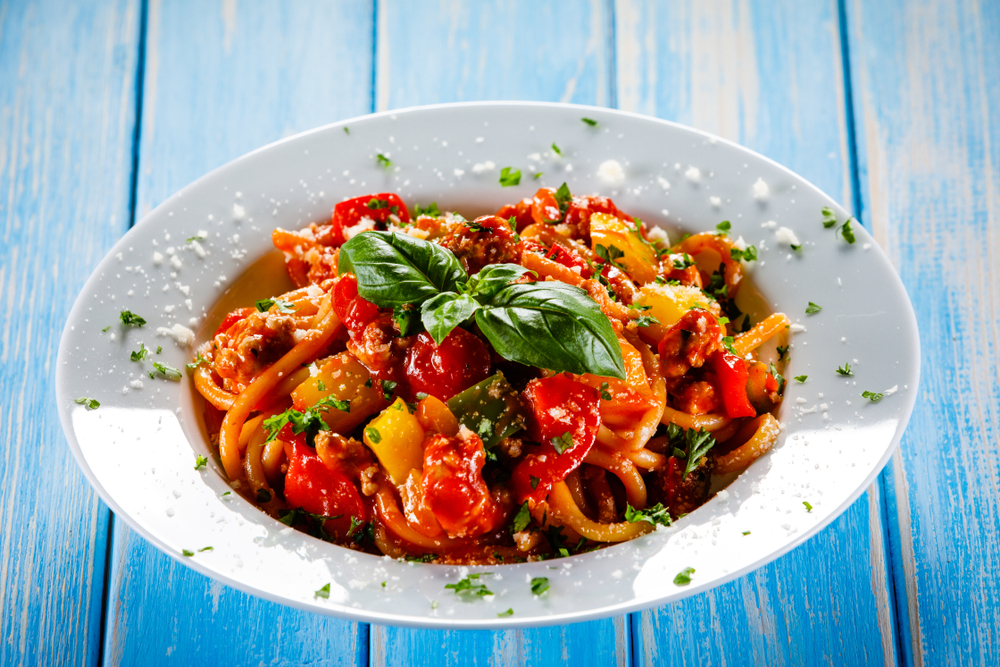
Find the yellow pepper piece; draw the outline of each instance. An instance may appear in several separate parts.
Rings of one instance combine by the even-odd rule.
[[[590,230],[593,250],[600,255],[597,246],[603,246],[610,255],[617,255],[619,250],[623,254],[615,260],[615,263],[624,268],[631,278],[640,285],[653,282],[657,276],[655,251],[643,241],[636,232],[615,216],[604,213],[593,213],[590,219]],[[611,249],[616,247],[617,251]]]
[[[426,434],[416,417],[410,413],[406,404],[402,399],[398,398],[364,429],[364,442],[376,455],[394,484],[403,484],[413,469],[421,470],[423,458],[422,442]]]
[[[717,316],[719,309],[717,303],[711,300],[695,287],[682,285],[663,285],[652,283],[642,287],[633,306],[651,306],[648,310],[643,311],[642,315],[649,315],[657,319],[660,324],[652,324],[639,330],[640,335],[647,340],[660,341],[668,329],[693,307],[699,307],[708,310]]]
[[[352,353],[344,352],[334,357],[320,368],[317,374],[309,378],[292,391],[293,407],[299,411],[303,411],[317,404],[320,400],[332,396],[337,399],[351,401],[350,411],[346,412],[332,408],[323,412],[322,417],[331,430],[347,436],[361,423],[370,416],[387,405],[380,387],[374,382],[367,368]]]

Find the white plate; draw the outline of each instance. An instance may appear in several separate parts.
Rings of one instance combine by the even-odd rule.
[[[57,368],[57,397],[63,428],[80,466],[114,513],[167,554],[209,576],[256,595],[299,608],[363,621],[426,627],[499,628],[584,621],[657,605],[715,587],[779,557],[833,520],[871,483],[898,443],[916,398],[919,356],[915,319],[908,298],[891,264],[866,231],[854,223],[857,244],[849,245],[821,225],[820,208],[830,205],[843,221],[848,214],[803,178],[746,149],[704,133],[656,119],[604,109],[537,103],[487,103],[426,107],[367,116],[292,137],[245,156],[209,174],[167,200],[129,231],[103,260],[77,299],[62,337]],[[623,211],[672,229],[708,230],[724,219],[761,253],[753,280],[773,306],[807,329],[794,337],[787,377],[808,374],[805,385],[790,380],[779,416],[784,426],[779,444],[734,481],[729,489],[671,527],[614,547],[562,560],[486,568],[493,597],[466,601],[444,587],[475,568],[406,563],[349,551],[285,527],[228,490],[219,463],[194,471],[195,453],[210,456],[189,383],[149,379],[150,363],[131,363],[128,354],[143,342],[158,361],[183,369],[192,351],[155,331],[178,323],[198,331],[215,303],[248,265],[270,252],[273,227],[293,228],[328,218],[336,201],[383,190],[397,191],[409,205],[433,201],[471,217],[531,194],[540,185],[557,186],[565,180],[575,194],[608,194]],[[799,255],[779,241],[768,220],[792,229],[805,246]],[[613,158],[624,168],[625,181],[611,185],[597,175],[600,164]],[[522,169],[521,185],[503,189],[497,180],[504,165]],[[130,309],[149,321],[143,328],[123,329],[118,320],[120,310]],[[540,598],[530,594],[530,578],[548,576],[552,589]],[[697,569],[689,586],[675,586],[674,576],[688,565]],[[184,239],[208,231],[203,258]],[[73,402],[82,395],[97,398],[102,406],[93,412]],[[863,389],[887,393],[877,404],[860,397]],[[856,377],[841,378],[834,369],[850,361]],[[386,171],[375,162],[377,152],[390,156],[394,166]],[[808,300],[824,306],[821,314],[804,315]],[[767,185],[767,197],[754,196],[758,178]],[[330,582],[329,600],[313,593]],[[599,121],[595,128],[580,121],[583,116]],[[566,157],[552,155],[553,141]]]

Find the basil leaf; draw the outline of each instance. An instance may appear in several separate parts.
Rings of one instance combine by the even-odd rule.
[[[421,311],[421,321],[438,346],[452,330],[464,321],[470,318],[481,306],[477,301],[467,294],[460,295],[453,292],[444,292],[424,302]]]
[[[487,266],[470,278],[468,285],[470,293],[481,301],[486,301],[494,296],[509,284],[527,273],[535,273],[517,264],[496,264]]]
[[[517,284],[504,288],[476,313],[476,322],[498,354],[506,359],[532,366],[581,374],[590,373],[601,376],[624,379],[625,371],[620,345],[608,320],[597,305],[584,290],[559,282],[552,281],[543,283]]]
[[[443,291],[458,291],[458,286],[466,281],[467,277],[458,260],[450,251],[436,244],[399,233],[369,231],[354,236],[341,247],[339,258],[339,274],[354,273],[357,278],[359,295],[379,306],[390,307],[423,301]]]

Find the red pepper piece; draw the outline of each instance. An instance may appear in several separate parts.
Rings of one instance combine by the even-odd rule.
[[[346,239],[343,233],[345,229],[355,226],[365,217],[369,218],[375,222],[375,229],[386,230],[390,215],[395,214],[403,224],[410,223],[410,215],[403,201],[395,193],[377,193],[350,199],[339,203],[335,206],[331,222],[330,245],[338,246],[344,243]]]
[[[562,480],[579,465],[593,446],[601,423],[599,407],[600,396],[598,390],[574,379],[569,374],[560,374],[553,377],[531,380],[523,395],[530,407],[532,413],[529,436],[542,444],[530,447],[526,456],[513,470],[511,480],[518,504],[529,498],[536,503],[544,500],[554,484]],[[573,444],[560,453],[553,444],[553,438],[562,438],[567,433],[571,434]]]
[[[376,320],[380,312],[376,305],[359,296],[356,277],[352,274],[344,274],[338,281],[334,289],[333,301],[334,309],[338,317],[348,330],[354,335],[360,334],[368,324]]]
[[[324,528],[328,533],[344,538],[350,530],[352,516],[356,522],[364,522],[367,518],[365,506],[358,491],[344,474],[325,465],[313,449],[302,443],[293,440],[290,447],[291,451],[289,466],[285,478],[284,494],[289,505],[313,514],[325,516],[343,516],[325,521]]]
[[[745,360],[725,350],[719,350],[714,352],[710,359],[718,380],[718,386],[722,396],[722,401],[727,415],[731,418],[756,416],[756,412],[748,398],[746,389],[749,373]]]

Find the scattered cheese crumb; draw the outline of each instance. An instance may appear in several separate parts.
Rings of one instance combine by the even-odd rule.
[[[138,389],[142,389],[144,385],[141,379],[135,379],[130,382],[131,386],[134,388]]]
[[[153,259],[154,265],[155,265],[159,266],[162,262],[164,258],[162,254],[160,252],[156,251],[153,255]]]
[[[800,241],[792,230],[787,227],[781,227],[775,232],[779,242],[787,243],[790,245],[800,245]]]
[[[174,338],[177,343],[183,346],[189,346],[195,341],[195,335],[190,329],[180,324],[174,324],[171,328],[163,327],[157,327],[157,336],[168,336]]]
[[[668,191],[671,186],[669,182],[663,177],[661,176],[657,178],[660,185],[666,192],[667,189]]]
[[[794,333],[804,332],[806,331],[806,327],[800,324],[794,323],[790,325],[790,331]]]
[[[456,177],[460,177],[464,175],[465,171],[461,169],[456,168],[453,173]]]
[[[897,384],[892,387],[886,390],[885,389],[884,395],[888,396],[892,395],[898,391],[898,384]]]
[[[763,228],[774,229],[778,226],[776,221],[770,220],[769,220],[761,224],[762,229]]]
[[[241,205],[237,203],[234,203],[233,208],[233,220],[240,221],[244,220],[246,215],[245,208]]]
[[[693,166],[689,166],[684,175],[688,180],[692,182],[696,182],[700,181],[701,177],[701,172],[698,168]]]
[[[472,168],[472,172],[475,174],[480,174],[492,171],[496,169],[496,164],[492,161],[487,160],[486,162],[480,163],[475,164]]]
[[[713,207],[717,207],[721,206],[721,198],[716,196],[709,197],[710,203]]]
[[[616,160],[606,160],[600,164],[597,174],[606,184],[613,186],[621,185],[625,179],[625,173],[620,163]]]
[[[755,198],[760,201],[767,199],[769,192],[769,186],[759,177],[753,185],[753,193]]]

